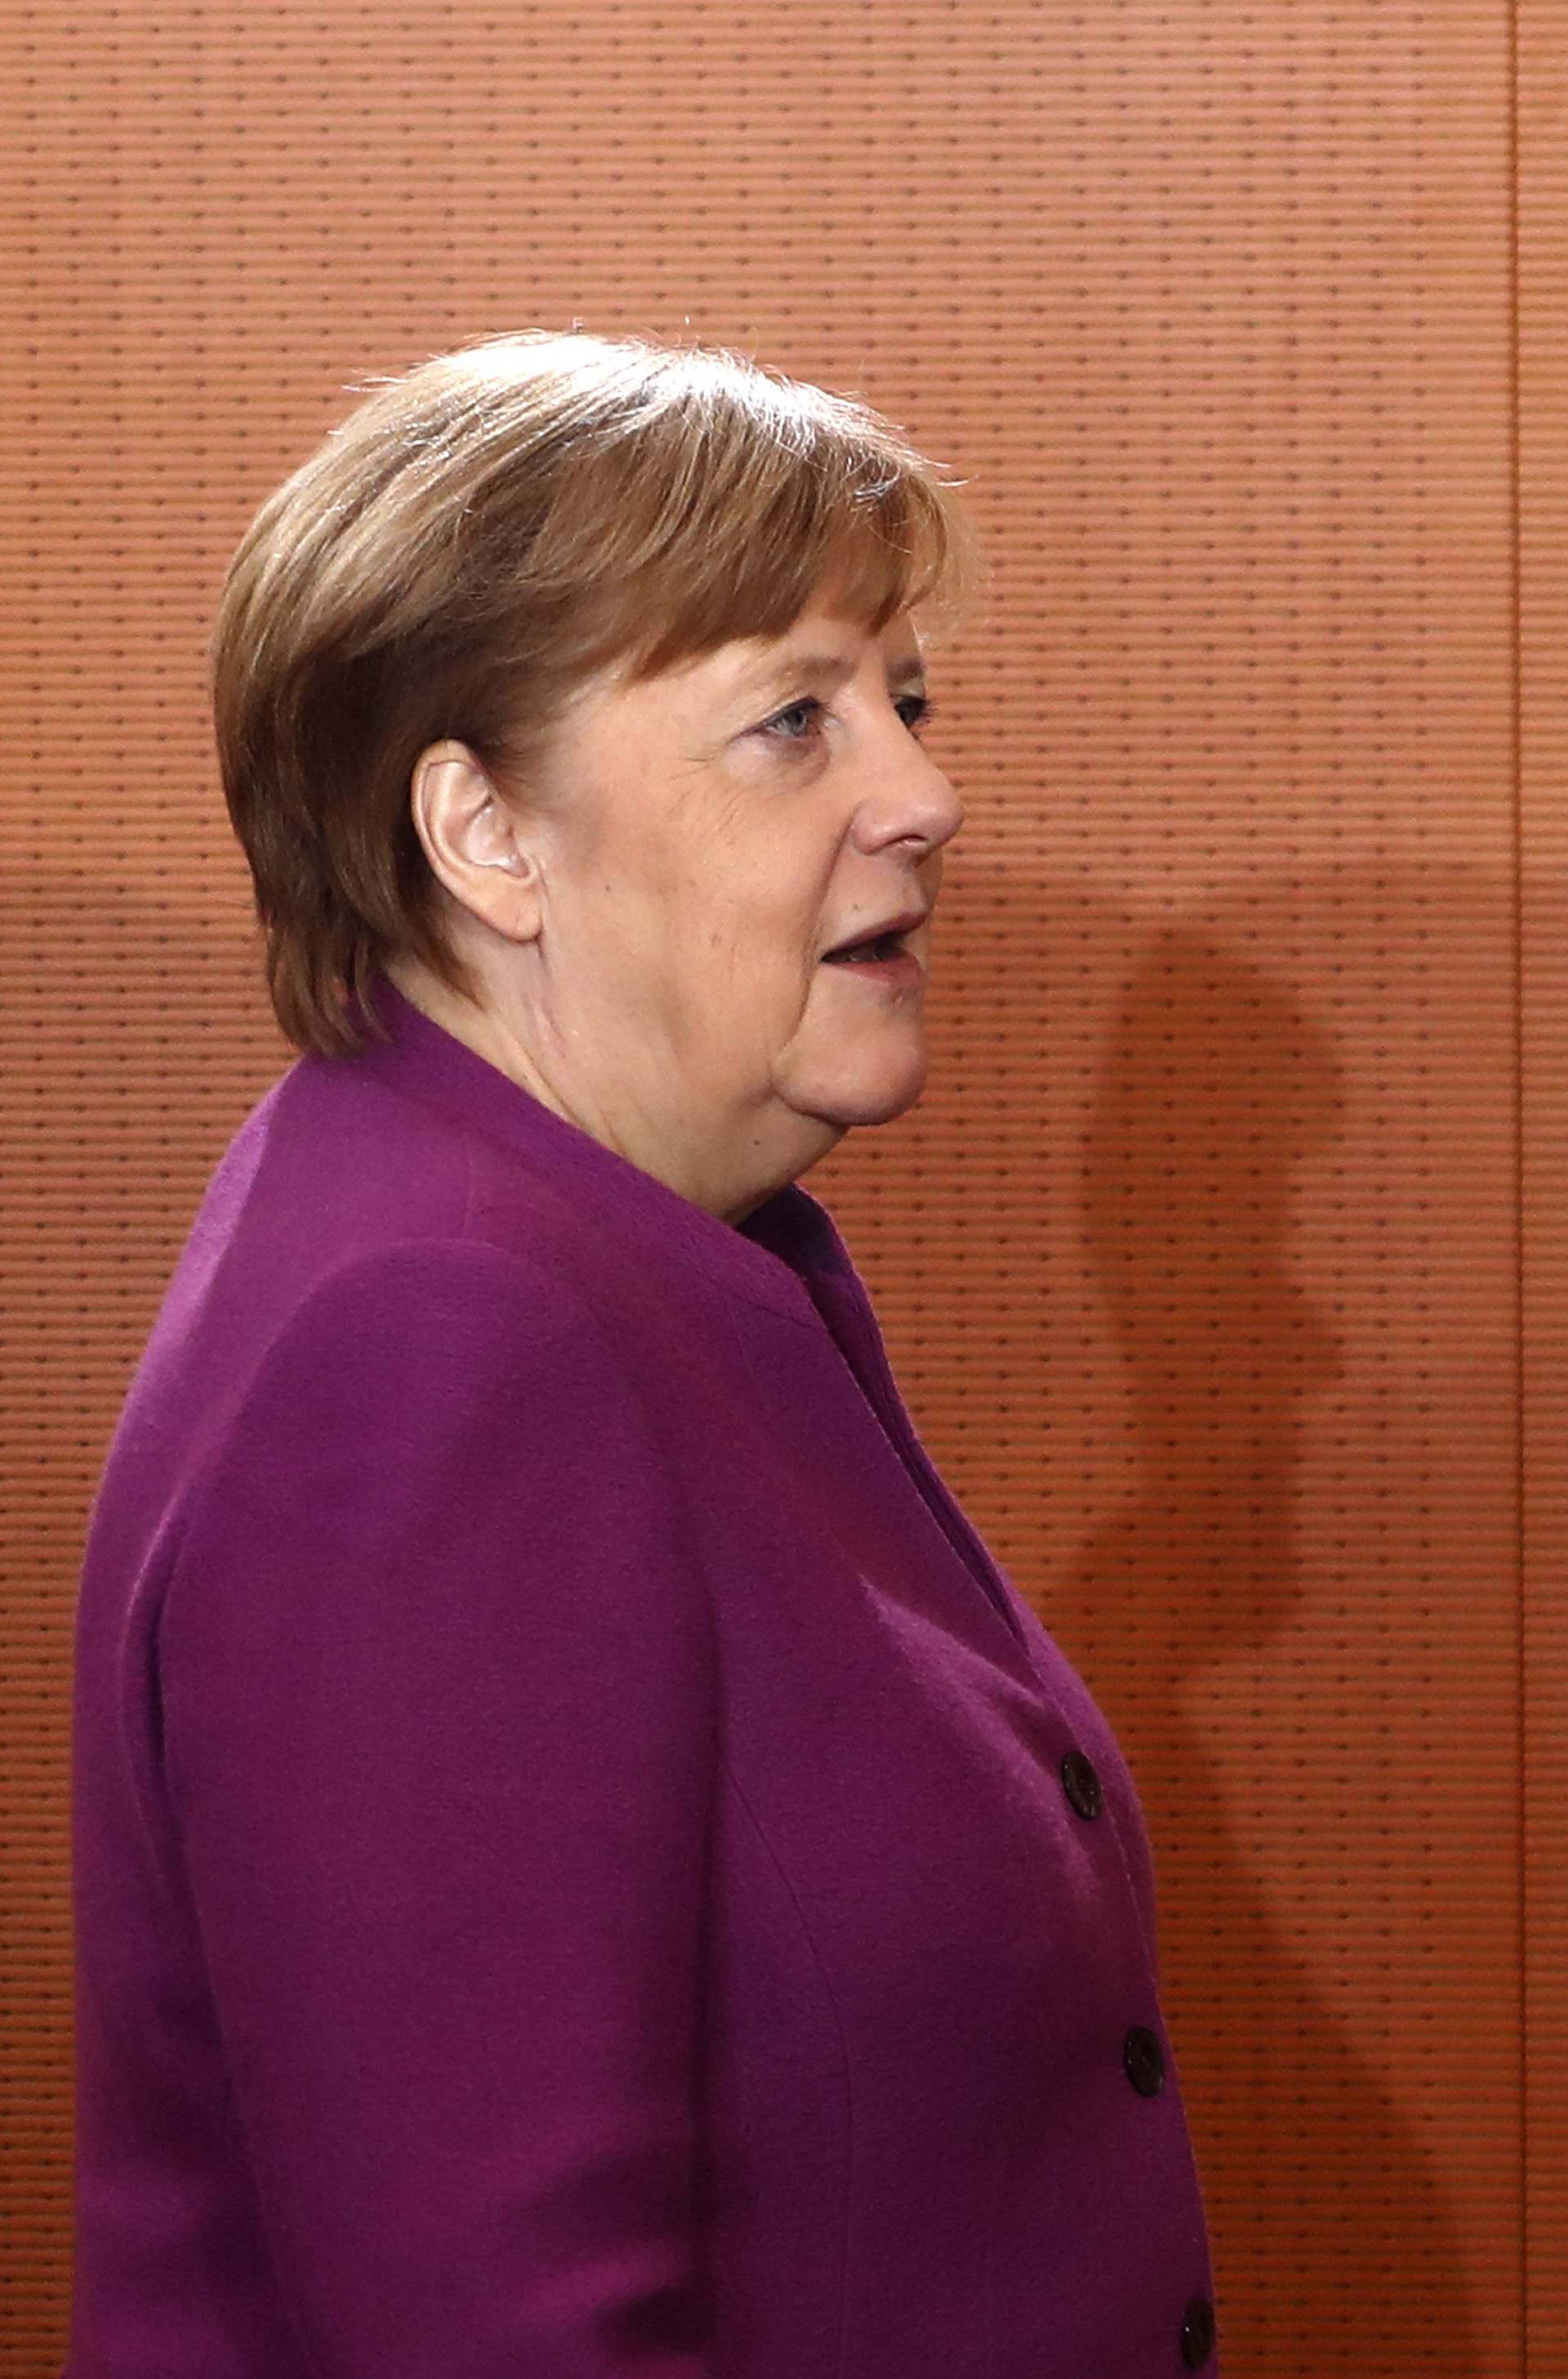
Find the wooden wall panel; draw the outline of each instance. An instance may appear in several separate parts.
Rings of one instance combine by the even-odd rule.
[[[1518,55],[1520,411],[1518,450],[1521,658],[1520,680],[1524,1319],[1523,1687],[1525,1786],[1526,2304],[1528,2368],[1542,2373],[1568,2369],[1568,9],[1547,0],[1530,0],[1520,9]]]
[[[243,874],[215,791],[201,650],[220,571],[255,502],[346,405],[345,386],[481,332],[534,323],[723,340],[881,404],[966,477],[995,569],[986,615],[937,667],[935,744],[969,803],[938,914],[931,1089],[916,1114],[849,1142],[814,1174],[869,1274],[909,1396],[944,1469],[1122,1731],[1157,1837],[1170,2008],[1211,2201],[1229,2379],[1503,2379],[1526,2371],[1524,1914],[1531,1921],[1534,2373],[1551,2379],[1568,2333],[1549,2208],[1562,2181],[1562,9],[1495,1],[1001,0],[519,6],[0,5],[7,114],[4,310],[4,1004],[5,1588],[0,2373],[46,2373],[59,2359],[69,2242],[69,1955],[64,1767],[75,1566],[103,1445],[202,1184],[239,1117],[287,1059],[260,996]],[[1518,1425],[1523,1259],[1531,1425]],[[1522,1834],[1519,1752],[1529,1715],[1533,1805]]]

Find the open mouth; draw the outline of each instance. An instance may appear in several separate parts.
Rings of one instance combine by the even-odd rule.
[[[824,962],[853,964],[890,960],[904,954],[903,937],[896,933],[886,933],[864,941],[848,945],[825,954]]]

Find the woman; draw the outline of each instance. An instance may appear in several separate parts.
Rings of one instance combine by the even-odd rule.
[[[963,593],[974,550],[950,489],[880,416],[722,352],[541,333],[470,347],[380,388],[262,509],[232,566],[214,643],[217,732],[228,803],[253,875],[275,1011],[300,1056],[242,1126],[211,1182],[127,1398],[92,1516],[78,1621],[75,1825],[78,1965],[78,2179],[73,2379],[1147,2379],[1214,2361],[1204,2221],[1156,1992],[1150,1860],[1130,1779],[1087,1692],[956,1505],[912,1430],[846,1246],[798,1178],[855,1126],[888,1121],[921,1094],[929,918],[960,804],[916,731],[926,706],[916,607]]]

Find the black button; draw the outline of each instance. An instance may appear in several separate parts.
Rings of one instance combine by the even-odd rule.
[[[1154,2033],[1146,2027],[1134,2026],[1128,2032],[1124,2044],[1124,2066],[1129,2082],[1140,2095],[1151,2097],[1161,2092],[1164,2076],[1164,2059],[1160,2043]]]
[[[1198,2370],[1208,2359],[1213,2347],[1215,2336],[1215,2321],[1212,2304],[1205,2298],[1195,2298],[1188,2304],[1180,2333],[1180,2349],[1183,2365],[1189,2370]]]
[[[1104,1804],[1103,1791],[1096,1770],[1087,1756],[1076,1747],[1066,1754],[1061,1761],[1061,1777],[1066,1795],[1074,1810],[1083,1818],[1092,1819],[1099,1815]]]

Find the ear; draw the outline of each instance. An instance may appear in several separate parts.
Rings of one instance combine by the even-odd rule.
[[[463,743],[449,739],[427,748],[415,763],[410,783],[411,815],[431,869],[453,900],[510,940],[533,939],[541,924],[540,882],[537,861],[522,840],[523,821],[513,812],[472,750]]]

